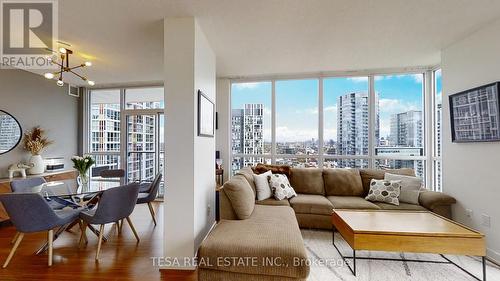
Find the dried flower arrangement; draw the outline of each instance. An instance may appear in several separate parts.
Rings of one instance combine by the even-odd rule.
[[[32,131],[28,131],[24,134],[24,138],[23,141],[25,150],[29,151],[32,155],[40,155],[43,150],[54,142],[45,137],[45,130],[44,130],[39,127],[35,127]]]

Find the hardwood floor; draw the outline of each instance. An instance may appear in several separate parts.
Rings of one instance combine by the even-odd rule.
[[[72,281],[79,280],[137,280],[148,281],[152,280],[197,281],[196,272],[173,271],[161,272],[153,264],[152,257],[160,257],[163,253],[163,203],[153,203],[158,223],[155,227],[146,204],[138,205],[131,217],[140,238],[138,245],[130,228],[125,222],[121,234],[117,235],[115,224],[106,225],[105,232],[109,240],[102,245],[99,262],[94,259],[97,246],[97,237],[87,230],[88,244],[78,249],[80,231],[77,225],[69,232],[64,232],[54,243],[54,262],[52,267],[47,267],[47,253],[43,253],[37,256],[33,253],[46,241],[47,233],[26,234],[11,262],[6,269],[0,269],[0,280],[4,281],[9,280],[68,280]],[[15,227],[1,227],[0,232],[0,262],[3,263],[12,246],[10,242],[15,234]]]

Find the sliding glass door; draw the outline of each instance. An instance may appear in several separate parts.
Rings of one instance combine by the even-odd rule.
[[[141,110],[139,113],[133,110],[126,110],[124,116],[126,123],[126,136],[123,140],[122,147],[127,148],[124,154],[126,166],[126,182],[142,182],[147,181],[152,182],[157,173],[163,173],[164,150],[162,145],[164,144],[162,130],[164,116],[162,111],[152,110]],[[158,194],[163,195],[163,181]]]

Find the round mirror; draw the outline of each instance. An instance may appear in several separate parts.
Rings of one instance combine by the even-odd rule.
[[[17,146],[21,140],[22,136],[22,131],[21,127],[19,123],[13,116],[6,112],[0,109],[0,155],[9,152]]]

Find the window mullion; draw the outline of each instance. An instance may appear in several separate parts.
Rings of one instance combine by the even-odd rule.
[[[318,158],[318,162],[319,168],[323,168],[324,160],[323,146],[324,140],[324,128],[323,99],[323,95],[324,97],[323,88],[323,78],[319,78],[319,87],[318,108],[318,153],[319,157]]]
[[[273,80],[271,82],[272,86],[272,90],[271,113],[271,143],[272,141],[271,148],[271,162],[272,164],[276,164],[276,93],[275,88],[276,82],[277,81]]]
[[[368,145],[369,143],[368,154],[369,159],[368,168],[375,168],[375,163],[374,152],[376,144],[375,145],[376,140],[376,136],[375,131],[377,119],[376,112],[376,106],[377,100],[376,95],[374,89],[374,77],[375,76],[371,75],[367,77],[369,82],[368,97],[369,119],[369,132]]]

